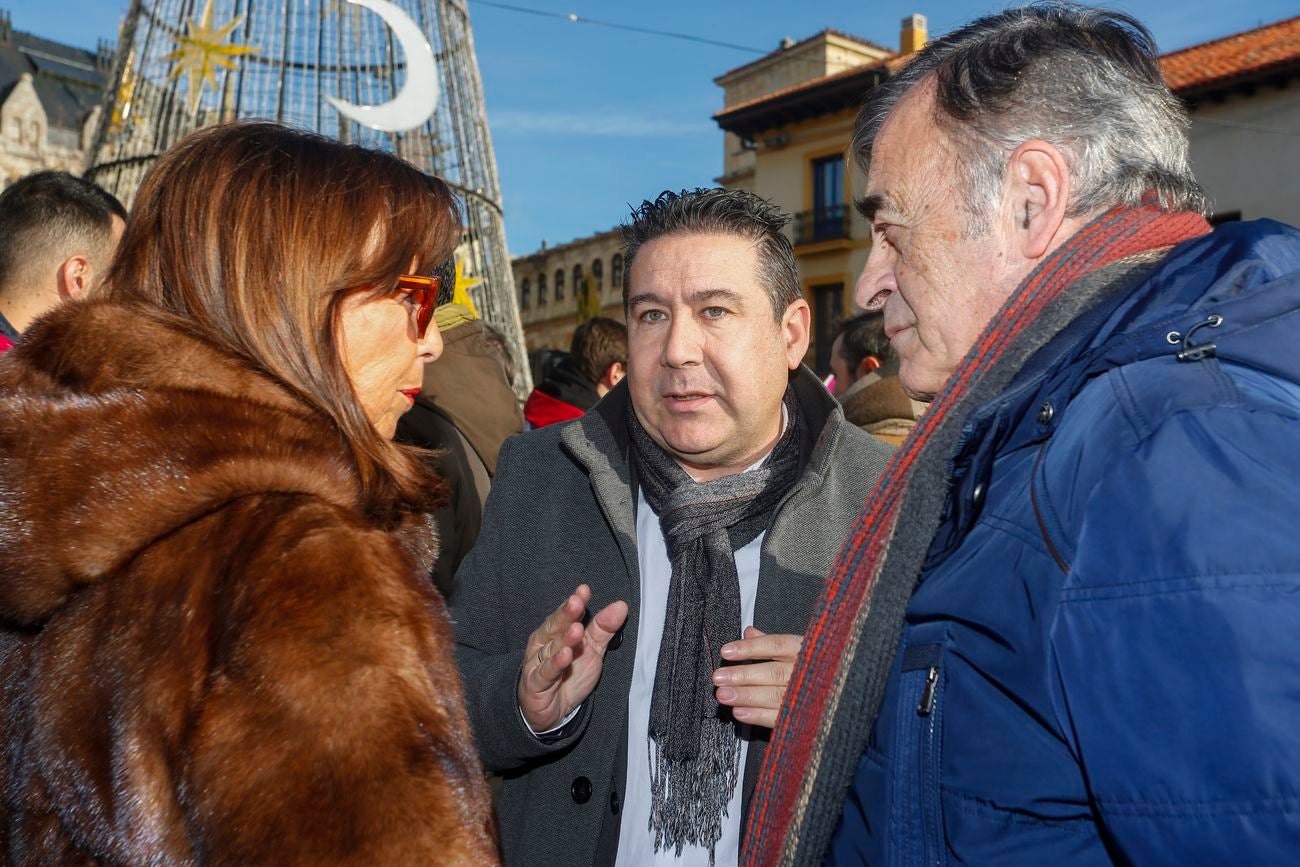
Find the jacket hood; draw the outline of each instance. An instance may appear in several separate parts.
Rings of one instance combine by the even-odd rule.
[[[483,339],[484,327],[480,319],[455,326],[443,332],[445,348],[442,356],[434,363],[426,366],[421,393],[417,401],[446,415],[470,444],[490,474],[494,474],[501,446],[506,439],[523,431],[523,420],[518,399],[494,351]]]
[[[1270,220],[1224,224],[1209,234],[1176,246],[1145,273],[1133,287],[1078,318],[1030,361],[1017,379],[1020,390],[1038,380],[1030,401],[1052,400],[1060,408],[1091,378],[1115,367],[1163,356],[1187,364],[1216,357],[1300,382],[1300,340],[1296,339],[1296,315],[1300,308],[1300,231]],[[1201,355],[1184,351],[1213,346]]]
[[[1028,361],[1005,394],[992,405],[977,410],[966,427],[971,434],[995,416],[1032,416],[1028,409],[1050,401],[1059,412],[1087,381],[1115,367],[1160,357],[1187,363],[1217,357],[1300,382],[1300,341],[1295,338],[1300,302],[1300,231],[1270,220],[1224,224],[1211,233],[1173,247],[1166,255],[1127,271],[1126,287],[1073,321]],[[1205,357],[1178,356],[1186,349],[1214,344]],[[1007,436],[1036,436],[1008,428]]]
[[[1214,359],[1242,365],[1293,382],[1300,382],[1300,231],[1270,220],[1223,224],[1211,233],[1179,245],[1152,261],[1111,266],[1120,290],[1076,319],[1030,358],[1008,389],[997,399],[972,412],[950,465],[954,489],[948,501],[949,518],[932,545],[927,568],[952,551],[976,518],[978,509],[968,508],[973,490],[987,484],[996,454],[1048,439],[1071,401],[1093,379],[1117,367],[1163,357],[1171,363],[1201,363]]]
[[[596,390],[596,385],[579,367],[575,359],[570,356],[562,359],[547,379],[537,387],[537,391],[550,397],[568,404],[583,412],[588,411],[601,399]]]
[[[876,376],[872,382],[865,377],[848,390],[840,400],[846,419],[853,424],[864,427],[891,420],[914,421],[918,418],[917,406],[905,392],[896,373],[884,377]]]
[[[348,450],[327,421],[269,378],[186,329],[184,324],[147,310],[96,302],[65,306],[37,324],[15,348],[0,359],[0,618],[30,626],[45,620],[81,588],[104,579],[156,539],[236,499],[262,493],[309,494],[346,508],[359,508],[357,481]]]

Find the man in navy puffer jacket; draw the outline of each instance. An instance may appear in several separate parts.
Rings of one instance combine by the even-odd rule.
[[[853,147],[869,176],[861,210],[873,223],[875,244],[856,293],[861,305],[882,308],[907,391],[936,402],[881,484],[935,459],[942,480],[931,523],[898,524],[874,573],[865,518],[839,569],[856,582],[874,581],[869,608],[888,610],[892,559],[916,563],[899,597],[897,621],[844,618],[852,582],[833,579],[808,635],[756,797],[746,863],[1074,867],[1084,865],[1279,865],[1300,863],[1300,231],[1270,221],[1194,227],[1204,203],[1186,161],[1185,114],[1163,84],[1150,35],[1123,14],[1053,3],[1019,8],[977,21],[930,45],[863,110]],[[854,634],[844,651],[820,658],[816,646]],[[1023,314],[1033,292],[1049,298],[1040,314]],[[882,634],[889,652],[872,657],[871,642]],[[999,336],[1010,349],[993,359]]]

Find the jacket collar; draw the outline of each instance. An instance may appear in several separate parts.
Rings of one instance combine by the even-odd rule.
[[[1047,440],[1065,417],[1068,406],[1090,380],[1114,368],[1162,356],[1174,359],[1184,347],[1171,334],[1185,335],[1212,314],[1222,317],[1221,326],[1195,331],[1193,343],[1215,342],[1217,356],[1300,381],[1300,341],[1295,340],[1295,319],[1300,300],[1300,232],[1272,221],[1230,224],[1155,257],[1134,257],[1086,278],[1115,282],[1117,289],[1070,324],[1030,358],[1004,394],[972,412],[949,464],[952,492],[927,562],[929,568],[949,553],[979,516],[981,489],[987,485],[996,456]]]

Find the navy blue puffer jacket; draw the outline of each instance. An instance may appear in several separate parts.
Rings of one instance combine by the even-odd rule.
[[[883,706],[860,765],[829,858],[830,864],[1079,867],[1083,865],[1286,865],[1300,863],[1300,232],[1272,221],[1228,225],[1174,249],[1137,288],[1081,317],[1034,357],[1004,394],[972,415],[952,465],[954,488],[913,600]]]

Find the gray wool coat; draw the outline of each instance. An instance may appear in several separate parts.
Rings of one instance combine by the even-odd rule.
[[[497,815],[505,864],[532,867],[611,864],[616,854],[625,775],[628,700],[637,638],[640,582],[626,412],[630,396],[622,384],[582,418],[510,439],[503,449],[477,544],[460,568],[452,610],[460,665],[471,719],[486,768],[504,777]],[[802,368],[791,377],[804,416],[803,473],[779,507],[762,546],[754,625],[769,633],[803,634],[830,567],[893,449],[846,422],[839,406],[809,370]],[[527,729],[517,708],[516,685],[528,636],[580,583],[593,587],[592,611],[621,598],[631,607],[622,633],[610,643],[601,680],[577,718],[545,743]],[[743,794],[746,811],[766,747],[766,740],[751,742],[744,773]]]

